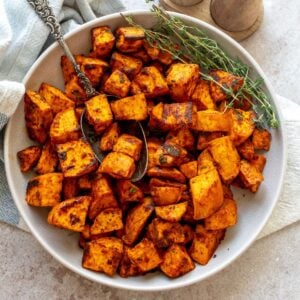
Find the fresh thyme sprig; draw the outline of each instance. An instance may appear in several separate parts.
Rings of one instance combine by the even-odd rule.
[[[153,5],[152,10],[155,14],[157,21],[156,25],[151,29],[147,29],[138,24],[136,24],[130,16],[124,17],[130,25],[140,27],[144,29],[146,39],[150,45],[155,46],[171,54],[175,59],[184,63],[191,62],[199,64],[201,68],[201,77],[209,81],[213,81],[217,84],[231,97],[231,101],[226,105],[231,108],[235,102],[244,99],[250,103],[256,115],[255,121],[259,127],[266,127],[277,128],[279,125],[274,109],[271,104],[268,97],[261,88],[263,81],[261,78],[253,79],[249,77],[250,68],[239,60],[231,58],[219,45],[215,40],[210,38],[199,28],[184,24],[179,18],[171,16],[157,6]],[[219,69],[244,78],[244,82],[241,88],[235,93],[229,88],[220,84],[211,76],[209,72],[215,69]]]

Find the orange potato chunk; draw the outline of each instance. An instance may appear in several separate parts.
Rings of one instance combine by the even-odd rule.
[[[124,53],[131,53],[140,50],[143,45],[143,43],[145,35],[144,30],[138,27],[129,26],[127,27],[119,27],[116,31],[117,40],[116,41],[116,48],[120,51]]]
[[[93,56],[101,58],[105,58],[108,57],[113,48],[115,44],[115,37],[112,32],[109,26],[98,26],[100,27],[96,27],[91,30],[92,46],[92,52]]]
[[[191,99],[195,104],[197,108],[197,110],[205,110],[210,109],[214,110],[215,108],[215,104],[210,94],[209,87],[209,82],[204,80],[200,79],[195,88],[193,93],[191,97]]]
[[[63,197],[64,200],[76,197],[79,193],[79,188],[77,180],[77,178],[64,178],[63,183],[63,189],[62,193]]]
[[[254,128],[252,139],[253,145],[255,150],[263,150],[268,151],[270,148],[271,138],[271,134],[265,129],[261,129],[261,130],[256,128],[255,130]]]
[[[133,202],[137,201],[138,202],[143,199],[144,195],[143,191],[137,186],[133,184],[130,180],[118,180],[117,183],[117,191],[118,197],[121,203],[128,202]]]
[[[171,222],[179,222],[186,211],[187,210],[188,202],[181,202],[181,203],[163,206],[156,206],[155,208],[155,212],[157,216],[164,220]]]
[[[17,152],[17,156],[19,160],[20,164],[20,168],[21,172],[27,172],[31,170],[37,163],[40,157],[41,153],[41,149],[37,146],[31,146]]]
[[[120,98],[126,97],[130,89],[131,83],[126,74],[122,72],[119,70],[115,70],[115,71],[111,73],[107,80],[105,81],[103,91],[108,94],[116,96]]]
[[[100,140],[100,144],[99,146],[101,151],[108,151],[112,150],[119,137],[120,133],[120,128],[117,122],[115,122],[109,126],[104,132]]]
[[[195,139],[193,134],[191,130],[187,128],[182,128],[176,131],[170,131],[167,135],[166,140],[172,141],[174,142],[180,146],[188,150],[192,150],[194,149]]]
[[[156,166],[151,168],[147,171],[147,175],[150,177],[158,177],[173,180],[177,181],[181,183],[185,183],[186,179],[184,175],[178,170],[176,168],[170,167],[160,167]]]
[[[207,148],[209,144],[209,142],[217,138],[222,137],[224,133],[216,131],[217,132],[199,132],[197,144],[197,150],[203,150]]]
[[[182,195],[182,187],[170,186],[151,186],[150,189],[150,193],[153,198],[154,203],[157,205],[165,205],[174,204],[178,202],[181,199]]]
[[[87,97],[85,91],[82,86],[77,76],[76,75],[72,75],[70,79],[70,80],[65,83],[65,92],[68,98],[72,99],[75,103],[76,106],[82,105],[87,99]]]
[[[52,144],[48,141],[43,147],[39,160],[35,168],[35,171],[39,174],[44,174],[48,173],[55,172],[56,168],[58,164],[58,157],[56,152]]]
[[[122,259],[120,265],[119,272],[120,276],[125,278],[130,276],[134,276],[143,274],[143,273],[139,267],[135,264],[130,261],[128,254],[128,250],[130,249],[128,246],[124,245],[124,250]]]
[[[250,161],[251,165],[255,166],[260,172],[263,172],[266,162],[266,157],[260,154],[255,154],[251,160]]]
[[[197,168],[198,164],[197,161],[191,161],[180,165],[180,171],[189,179],[193,178],[193,177],[197,176]]]
[[[203,110],[197,112],[197,122],[196,129],[199,131],[213,132],[217,131],[226,132],[230,130],[230,121],[227,113],[220,112],[212,110]]]
[[[237,147],[238,153],[239,153],[241,157],[245,158],[247,160],[252,160],[254,158],[255,154],[254,146],[251,140],[249,139],[246,140],[246,141],[241,144]]]
[[[139,160],[143,144],[142,140],[141,140],[134,136],[127,134],[122,134],[118,139],[117,141],[113,147],[113,151],[122,153],[126,154],[131,157],[136,161],[138,161]]]
[[[253,165],[247,161],[245,160],[241,160],[241,163],[239,177],[241,180],[244,186],[250,190],[250,191],[255,192],[257,191],[260,185],[263,180],[263,176],[261,172]]]

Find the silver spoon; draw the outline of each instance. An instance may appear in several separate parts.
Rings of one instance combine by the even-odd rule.
[[[92,86],[90,81],[86,75],[81,70],[65,41],[62,32],[61,27],[57,19],[48,3],[48,0],[27,0],[28,3],[33,7],[35,11],[42,20],[50,29],[50,33],[59,44],[67,57],[71,62],[82,86],[83,87],[88,99],[99,94]],[[142,124],[139,122],[137,122],[140,133],[139,136],[143,141],[143,147],[140,159],[137,163],[136,169],[130,181],[136,182],[143,178],[146,172],[148,164],[148,151],[146,138],[144,130]],[[91,146],[94,152],[95,156],[99,161],[101,163],[105,155],[100,149],[98,141],[95,138],[95,134],[90,126],[86,120],[85,115],[85,111],[83,111],[80,119],[80,123],[81,129],[83,136],[88,142]]]

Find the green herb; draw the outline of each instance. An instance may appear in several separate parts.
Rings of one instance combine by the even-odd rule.
[[[152,46],[156,46],[163,51],[170,53],[175,59],[185,63],[191,62],[199,64],[201,68],[200,74],[203,79],[214,82],[220,86],[226,94],[230,95],[231,99],[227,106],[229,108],[233,106],[234,102],[244,99],[250,103],[256,115],[255,121],[259,127],[266,127],[277,128],[279,125],[274,109],[270,103],[269,98],[261,88],[263,81],[261,78],[253,79],[249,77],[250,68],[239,60],[231,57],[222,49],[216,41],[208,37],[203,31],[196,27],[185,25],[179,18],[171,16],[163,10],[153,4],[152,9],[157,19],[157,23],[153,29],[146,29],[135,23],[130,16],[123,16],[130,25],[139,27],[144,29],[147,42]],[[211,70],[219,69],[244,78],[244,82],[240,89],[235,94],[229,86],[224,86],[218,83],[209,73]]]
[[[134,187],[132,187],[129,189],[129,193],[132,194],[136,192],[138,190]]]
[[[159,163],[162,164],[163,164],[167,163],[167,158],[163,155],[161,154],[159,157]]]

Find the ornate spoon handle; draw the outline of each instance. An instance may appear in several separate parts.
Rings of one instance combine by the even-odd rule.
[[[89,79],[87,77],[80,69],[80,68],[76,62],[74,57],[66,43],[63,37],[61,27],[57,19],[48,3],[48,0],[27,0],[28,3],[33,7],[35,11],[43,21],[50,29],[51,34],[60,45],[62,47],[65,54],[71,62],[80,81],[85,91],[88,98],[97,95],[98,93],[92,86]]]

